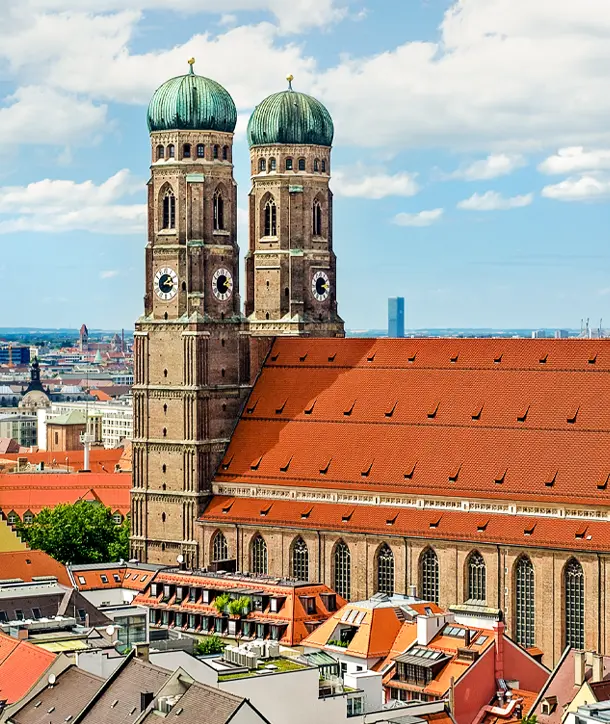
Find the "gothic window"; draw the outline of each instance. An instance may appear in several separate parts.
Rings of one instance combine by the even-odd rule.
[[[164,153],[164,148],[162,145],[158,145],[156,151],[156,156],[157,160],[163,159],[165,154]]]
[[[205,149],[204,144],[198,144],[197,147],[197,157],[200,158],[204,158],[205,153]]]
[[[307,581],[309,577],[309,563],[308,548],[304,540],[299,536],[293,545],[291,559],[291,576],[296,579],[303,581]]]
[[[566,646],[578,649],[584,649],[584,574],[581,564],[573,557],[567,564],[564,570],[565,612],[565,636]]]
[[[270,158],[269,163],[269,167],[270,171],[275,171],[277,166],[276,159],[274,158]]]
[[[319,159],[315,159],[314,162],[314,172],[319,172]]]
[[[437,554],[432,548],[427,548],[421,556],[420,561],[420,589],[422,599],[428,601],[438,604],[439,600],[439,566]]]
[[[319,200],[315,198],[313,205],[313,236],[322,236],[322,208]]]
[[[221,192],[217,190],[214,195],[213,200],[213,208],[214,230],[222,230],[225,228],[224,221],[224,200]]]
[[[183,149],[183,158],[190,158],[191,156],[191,145],[189,144],[184,144]]]
[[[392,551],[388,545],[384,543],[379,550],[377,557],[377,591],[391,595],[394,593],[394,556]]]
[[[298,161],[298,170],[301,171],[305,171],[306,169],[306,159],[304,158],[300,158]]]
[[[325,173],[326,171],[326,162],[327,161],[323,160],[321,162],[321,169],[322,173]]]
[[[277,209],[273,197],[270,197],[266,203],[264,209],[264,237],[277,236]]]
[[[256,534],[252,541],[250,549],[250,559],[251,557],[250,568],[252,573],[266,575],[268,571],[268,565],[267,546],[265,540],[260,534]]]
[[[217,531],[213,538],[212,547],[212,562],[224,561],[229,558],[228,545],[225,537],[223,533],[219,531]]]
[[[259,171],[262,172],[266,171],[266,160],[263,158],[262,157],[259,161]]]
[[[214,145],[213,148],[213,157],[214,159],[218,159],[219,157],[219,147],[218,145]]]
[[[175,229],[175,197],[171,189],[168,189],[165,194],[163,200],[163,208],[162,229]]]
[[[467,597],[468,600],[485,602],[486,600],[486,569],[485,562],[482,556],[478,551],[474,551],[469,557],[467,563],[468,586]]]
[[[351,585],[351,558],[348,546],[342,540],[335,546],[334,557],[334,577],[333,586],[338,595],[348,600],[350,599]]]
[[[291,158],[287,158],[285,162],[285,168],[288,172],[289,171],[293,170],[293,159]]]
[[[224,145],[222,154],[223,160],[228,160],[229,154],[229,147]]]
[[[535,642],[535,592],[533,564],[527,556],[520,556],[515,568],[515,605],[516,639],[518,643],[524,647],[532,647]]]
[[[174,158],[175,156],[175,148],[173,144],[170,144],[168,147],[168,157],[170,158]]]

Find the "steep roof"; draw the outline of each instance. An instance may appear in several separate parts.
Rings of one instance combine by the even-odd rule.
[[[9,704],[16,702],[26,694],[56,659],[56,655],[24,641],[19,641],[0,632],[0,700],[6,699]]]
[[[72,585],[65,566],[54,559],[43,551],[26,549],[12,552],[0,552],[0,579],[20,579],[26,582],[31,581],[35,577],[54,577],[63,585],[71,587]]]
[[[437,339],[282,339],[276,340],[243,413],[214,482],[218,485],[228,482],[309,488],[344,489],[406,494],[496,498],[610,505],[610,447],[608,443],[610,422],[610,340]]]

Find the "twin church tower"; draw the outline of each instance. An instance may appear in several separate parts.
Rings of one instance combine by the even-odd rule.
[[[148,239],[146,251],[144,314],[136,323],[134,346],[134,414],[132,518],[132,555],[143,561],[173,564],[181,554],[189,567],[202,564],[194,525],[211,494],[211,481],[274,335],[344,337],[344,324],[336,311],[336,261],[332,246],[332,194],[329,187],[333,122],[326,108],[316,99],[293,90],[290,76],[288,89],[265,99],[254,111],[248,124],[252,185],[249,197],[249,247],[246,256],[245,310],[241,307],[237,234],[237,188],[233,172],[233,136],[237,120],[236,106],[228,92],[215,81],[195,74],[191,59],[189,73],[167,81],[155,93],[147,110],[152,152],[151,178],[148,184]]]

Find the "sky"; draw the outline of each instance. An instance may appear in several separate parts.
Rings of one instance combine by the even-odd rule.
[[[22,0],[0,3],[0,272],[3,281],[0,326],[130,328],[142,311],[146,212],[145,191],[150,161],[145,109],[155,89],[168,78],[188,72],[187,58],[196,57],[196,72],[221,82],[233,96],[239,115],[233,159],[239,189],[240,247],[246,250],[249,159],[245,130],[250,112],[266,96],[286,87],[285,75],[293,73],[295,89],[314,95],[327,106],[335,122],[332,189],[335,195],[334,227],[339,310],[349,329],[382,328],[386,326],[388,296],[405,296],[408,328],[461,327],[578,327],[583,316],[610,321],[610,4],[607,0],[241,0]]]

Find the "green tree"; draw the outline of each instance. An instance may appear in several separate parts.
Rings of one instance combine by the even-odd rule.
[[[219,654],[223,652],[226,644],[216,635],[211,635],[202,640],[199,641],[196,647],[196,652],[198,655]]]
[[[128,520],[118,527],[114,522],[111,509],[87,501],[80,501],[74,504],[62,504],[55,507],[43,509],[30,524],[19,523],[17,530],[22,539],[33,548],[43,550],[60,562],[77,564],[82,563],[107,562],[127,557],[129,528]]]
[[[521,720],[521,724],[537,724],[537,715],[531,715],[527,716],[526,714]]]

